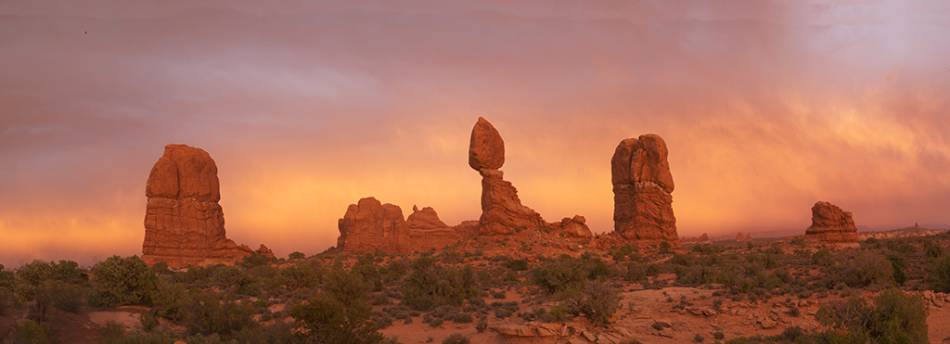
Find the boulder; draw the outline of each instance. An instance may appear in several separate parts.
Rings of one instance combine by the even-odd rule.
[[[163,154],[154,165],[149,175],[146,187],[147,203],[145,221],[145,238],[143,244],[143,260],[150,265],[161,261],[174,269],[193,265],[234,264],[254,252],[245,246],[238,245],[225,236],[223,211],[218,202],[221,198],[216,164],[209,154],[202,149],[178,144],[166,145]]]
[[[474,169],[478,171],[484,169],[491,169],[495,170],[499,169],[503,166],[505,159],[505,151],[504,142],[498,131],[494,128],[492,124],[483,118],[479,117],[471,133],[469,152],[469,165]]]
[[[843,210],[837,206],[828,202],[817,202],[812,208],[812,224],[806,231],[806,238],[826,242],[858,242],[859,238],[856,227],[851,213]]]
[[[678,239],[672,205],[672,195],[674,184],[668,161],[668,148],[661,137],[651,134],[623,140],[617,147],[611,161],[612,180],[614,195],[614,213],[615,231],[628,240],[657,240],[674,241]]]
[[[582,216],[576,215],[572,218],[563,218],[559,224],[560,232],[563,236],[567,237],[588,239],[592,238],[593,235],[586,223],[586,219]]]

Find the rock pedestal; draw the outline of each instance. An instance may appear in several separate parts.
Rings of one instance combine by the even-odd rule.
[[[151,169],[146,188],[147,204],[144,224],[146,229],[143,247],[143,260],[148,263],[164,262],[174,268],[193,265],[232,264],[253,253],[251,249],[243,245],[239,246],[225,236],[223,209],[218,203],[221,197],[215,162],[205,150],[184,145],[166,145],[163,154]]]
[[[611,161],[614,198],[614,212],[615,232],[630,240],[658,240],[677,241],[676,222],[672,207],[672,194],[674,185],[668,161],[668,152],[666,144],[659,136],[651,134],[623,140],[616,149]]]
[[[859,241],[857,230],[852,214],[828,202],[817,202],[812,208],[812,224],[806,231],[806,238],[826,242],[849,242],[853,243]]]
[[[503,172],[499,170],[504,165],[504,143],[498,131],[484,118],[479,118],[472,130],[469,153],[469,165],[482,175],[482,187],[481,204],[482,214],[480,218],[480,234],[508,234],[524,230],[536,230],[545,227],[545,222],[538,213],[522,204],[517,194],[516,188],[509,182],[503,179]]]

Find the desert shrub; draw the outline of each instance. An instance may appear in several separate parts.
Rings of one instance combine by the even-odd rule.
[[[170,334],[156,332],[152,333],[132,332],[134,333],[125,333],[120,336],[102,337],[99,342],[106,344],[171,344],[175,342],[174,338]]]
[[[527,259],[509,259],[505,261],[504,266],[509,269],[515,271],[524,271],[528,270],[529,266]]]
[[[617,262],[623,261],[627,259],[635,260],[639,260],[638,247],[628,244],[626,244],[619,247],[612,248],[609,252],[609,254],[614,261]]]
[[[629,282],[638,282],[646,280],[647,276],[647,269],[645,265],[641,263],[630,261],[632,262],[628,262],[624,276],[624,279]]]
[[[53,280],[76,284],[84,284],[88,279],[86,273],[81,270],[76,262],[62,260],[57,262],[34,261],[24,265],[17,269],[15,277],[18,286],[31,287],[37,287],[43,282],[47,280]]]
[[[870,251],[862,251],[842,263],[839,267],[840,272],[838,275],[842,282],[851,287],[860,288],[871,286],[888,286],[894,284],[894,275],[893,268],[890,261],[881,254]]]
[[[189,295],[185,286],[180,283],[160,280],[157,284],[155,291],[151,294],[151,299],[153,307],[152,310],[159,316],[175,321],[179,321],[183,319],[184,315],[184,310],[188,305],[189,299]]]
[[[108,321],[103,327],[98,330],[102,343],[116,343],[124,337],[126,333],[124,326],[114,321]]]
[[[151,304],[151,294],[156,290],[156,277],[154,273],[141,259],[136,256],[125,258],[113,256],[97,264],[91,269],[93,293],[90,297],[90,304],[95,306],[106,307],[124,304]]]
[[[270,264],[273,260],[272,258],[255,252],[255,253],[245,257],[240,264],[246,268],[251,268]]]
[[[942,249],[939,244],[935,241],[928,240],[924,242],[924,251],[926,256],[933,258],[939,257],[943,254]]]
[[[182,310],[183,321],[186,325],[189,334],[196,335],[203,335],[218,334],[222,336],[228,336],[245,328],[251,327],[255,324],[251,317],[253,309],[249,304],[236,302],[216,293],[197,292],[190,295],[185,306]]]
[[[443,343],[441,344],[469,344],[470,340],[462,334],[457,334],[457,333],[449,336],[441,342]]]
[[[241,330],[233,335],[232,343],[251,344],[262,343],[281,344],[304,343],[303,339],[294,335],[293,325],[289,323],[280,322],[276,322],[267,326],[260,326],[248,327]]]
[[[327,276],[321,292],[307,302],[293,308],[291,314],[307,331],[308,342],[319,343],[362,344],[382,343],[384,339],[372,322],[372,309],[367,299],[368,287],[359,274],[336,267]]]
[[[279,270],[277,278],[280,285],[288,291],[294,291],[302,289],[308,289],[316,287],[320,281],[320,273],[315,267],[309,264],[295,264]]]
[[[824,267],[831,267],[834,263],[834,258],[831,251],[827,249],[823,248],[818,250],[812,255],[811,260],[812,264]]]
[[[563,302],[572,313],[585,316],[593,323],[597,325],[606,326],[609,324],[611,316],[618,310],[620,298],[618,292],[605,281],[601,280],[595,280],[593,281],[587,281],[583,289],[578,292],[573,292],[566,296]]]
[[[149,311],[140,315],[140,324],[143,330],[149,332],[156,328],[159,324],[158,317],[154,311]]]
[[[83,303],[83,298],[86,291],[81,286],[61,281],[51,280],[43,283],[38,292],[36,298],[38,303],[42,302],[64,311],[74,313],[78,312]]]
[[[449,305],[460,306],[466,299],[480,295],[479,284],[473,270],[469,265],[460,269],[445,267],[439,264],[430,256],[422,256],[413,262],[411,270],[401,288],[403,298],[402,302],[412,308],[418,310],[428,310],[441,305]]]
[[[294,251],[288,255],[288,259],[292,260],[305,259],[306,257],[307,256],[303,253],[298,251]]]
[[[373,256],[360,256],[356,264],[352,267],[352,271],[360,275],[365,283],[366,282],[372,291],[381,291],[383,288],[383,277],[381,272],[376,265]]]
[[[573,289],[581,289],[586,281],[606,277],[610,275],[610,270],[606,263],[599,259],[585,254],[578,258],[563,255],[555,259],[545,261],[537,268],[532,271],[532,278],[533,282],[547,292],[552,294]]]
[[[873,307],[859,298],[852,298],[842,303],[825,305],[820,308],[817,317],[822,324],[847,332],[847,337],[857,342],[890,343],[927,343],[927,336],[926,309],[922,298],[918,296],[905,294],[898,289],[888,289],[880,293],[875,299]]]
[[[935,261],[933,269],[929,279],[933,285],[933,289],[942,292],[950,292],[950,254]]]
[[[893,278],[895,282],[899,285],[903,285],[907,280],[906,269],[906,265],[904,259],[899,256],[893,255],[887,257],[891,264],[893,271]]]
[[[31,320],[22,320],[17,323],[12,332],[12,342],[15,344],[44,344],[51,343],[51,337],[46,327],[38,323]]]

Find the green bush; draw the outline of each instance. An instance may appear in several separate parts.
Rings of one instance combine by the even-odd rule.
[[[470,340],[462,334],[457,334],[457,333],[449,336],[441,342],[443,343],[441,344],[469,344]]]
[[[151,299],[153,305],[152,310],[159,316],[175,321],[181,321],[184,316],[184,309],[188,306],[189,296],[186,287],[180,283],[159,280],[155,290],[152,294]]]
[[[306,330],[305,336],[313,343],[368,344],[382,343],[384,339],[372,322],[372,309],[367,299],[369,289],[359,274],[337,267],[327,275],[321,292],[307,302],[293,308],[291,314]]]
[[[950,255],[937,259],[934,265],[930,278],[934,290],[942,292],[950,292]]]
[[[47,328],[31,320],[20,320],[13,329],[12,338],[12,342],[15,344],[46,344],[52,342]]]
[[[581,289],[586,281],[606,277],[610,275],[610,270],[606,263],[599,259],[585,254],[579,258],[575,258],[565,255],[563,255],[555,259],[545,261],[537,268],[532,271],[532,281],[548,293],[552,294],[574,289]]]
[[[889,286],[894,284],[894,271],[891,263],[884,255],[870,251],[861,251],[840,265],[838,277],[846,284],[851,287],[858,288],[862,288],[872,286]]]
[[[479,284],[473,270],[469,265],[460,269],[445,267],[439,264],[430,256],[422,256],[413,262],[410,272],[402,286],[402,302],[412,308],[418,310],[427,310],[444,305],[462,306],[464,300],[480,295]]]
[[[306,257],[307,256],[303,253],[298,251],[294,251],[288,255],[288,259],[292,260],[305,259]]]
[[[823,324],[837,329],[846,331],[846,338],[850,339],[849,343],[861,343],[865,342],[882,343],[927,343],[928,334],[926,309],[922,297],[906,294],[896,289],[889,289],[882,292],[875,298],[873,307],[859,298],[852,298],[843,303],[825,305],[821,307],[817,315],[818,320]]]
[[[572,313],[585,316],[594,324],[603,326],[607,326],[610,322],[611,316],[618,310],[620,298],[618,292],[605,281],[601,280],[587,281],[582,290],[566,294],[563,302]]]
[[[136,256],[125,258],[113,256],[97,264],[91,269],[93,294],[90,298],[90,305],[105,307],[127,304],[142,304],[147,305],[151,303],[151,297],[156,288],[156,277],[154,273],[141,259]]]
[[[224,298],[216,293],[197,292],[191,295],[188,299],[187,305],[182,309],[183,315],[183,320],[190,335],[207,335],[216,334],[226,337],[245,328],[251,327],[256,324],[251,318],[254,310],[248,303],[240,303]]]
[[[64,311],[73,313],[77,313],[83,304],[83,298],[86,292],[82,287],[69,283],[55,280],[51,280],[43,283],[37,294],[36,298],[38,303],[42,302]]]

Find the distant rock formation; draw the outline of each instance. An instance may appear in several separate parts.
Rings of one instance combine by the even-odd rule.
[[[590,239],[593,235],[586,223],[586,218],[576,214],[573,218],[563,218],[561,222],[557,226],[560,230],[561,235],[568,237]]]
[[[412,214],[405,221],[400,207],[388,203],[384,204],[372,197],[360,199],[358,203],[349,206],[343,218],[339,220],[339,230],[338,247],[345,252],[356,253],[364,253],[381,252],[391,254],[401,254],[443,248],[456,243],[461,239],[457,230],[444,224],[439,218],[434,209],[426,207],[421,210],[414,206]]]
[[[164,262],[174,268],[196,265],[232,264],[255,252],[246,246],[236,244],[225,236],[223,211],[219,204],[220,196],[219,182],[215,162],[205,150],[184,145],[172,144],[166,146],[163,154],[155,164],[150,173],[146,188],[147,204],[144,224],[146,231],[143,246],[143,260],[149,264]],[[269,248],[261,253],[273,255]]]
[[[444,249],[450,246],[492,248],[495,235],[506,235],[510,238],[538,245],[576,247],[588,244],[593,236],[583,216],[576,215],[571,218],[564,218],[560,223],[546,223],[538,213],[522,204],[513,185],[503,179],[502,167],[505,160],[505,149],[503,140],[497,130],[486,120],[479,117],[471,133],[469,152],[469,165],[482,175],[481,214],[479,221],[464,221],[458,225],[450,227],[443,222],[432,207],[413,207],[413,212],[404,221],[400,207],[389,204],[383,204],[372,198],[361,199],[358,204],[350,205],[344,217],[339,220],[340,235],[337,247],[344,252],[361,253],[381,251],[395,254]]]
[[[672,195],[674,184],[668,161],[668,148],[661,137],[652,134],[623,140],[617,147],[611,161],[614,198],[614,213],[615,231],[628,240],[655,240],[674,241],[678,239],[672,204]]]
[[[817,202],[812,208],[812,225],[806,231],[806,238],[811,239],[816,239],[825,242],[857,242],[859,238],[857,232],[857,228],[855,224],[851,213],[847,212],[836,206],[828,202]]]
[[[542,229],[546,224],[538,213],[522,204],[513,185],[503,179],[503,172],[499,170],[504,163],[504,143],[498,131],[484,118],[479,117],[472,131],[469,152],[469,165],[483,176],[482,183],[480,230],[481,234],[508,234],[524,230],[533,230]]]
[[[751,238],[751,233],[743,233],[741,232],[736,234],[736,236],[735,241],[740,242],[744,242],[751,241],[752,237]]]
[[[338,240],[338,247],[345,248],[345,251],[367,253],[379,251],[389,253],[405,253],[411,250],[408,226],[399,207],[391,204],[384,204],[372,197],[360,199],[358,203],[349,205],[344,217],[340,219],[338,225],[340,233]]]

